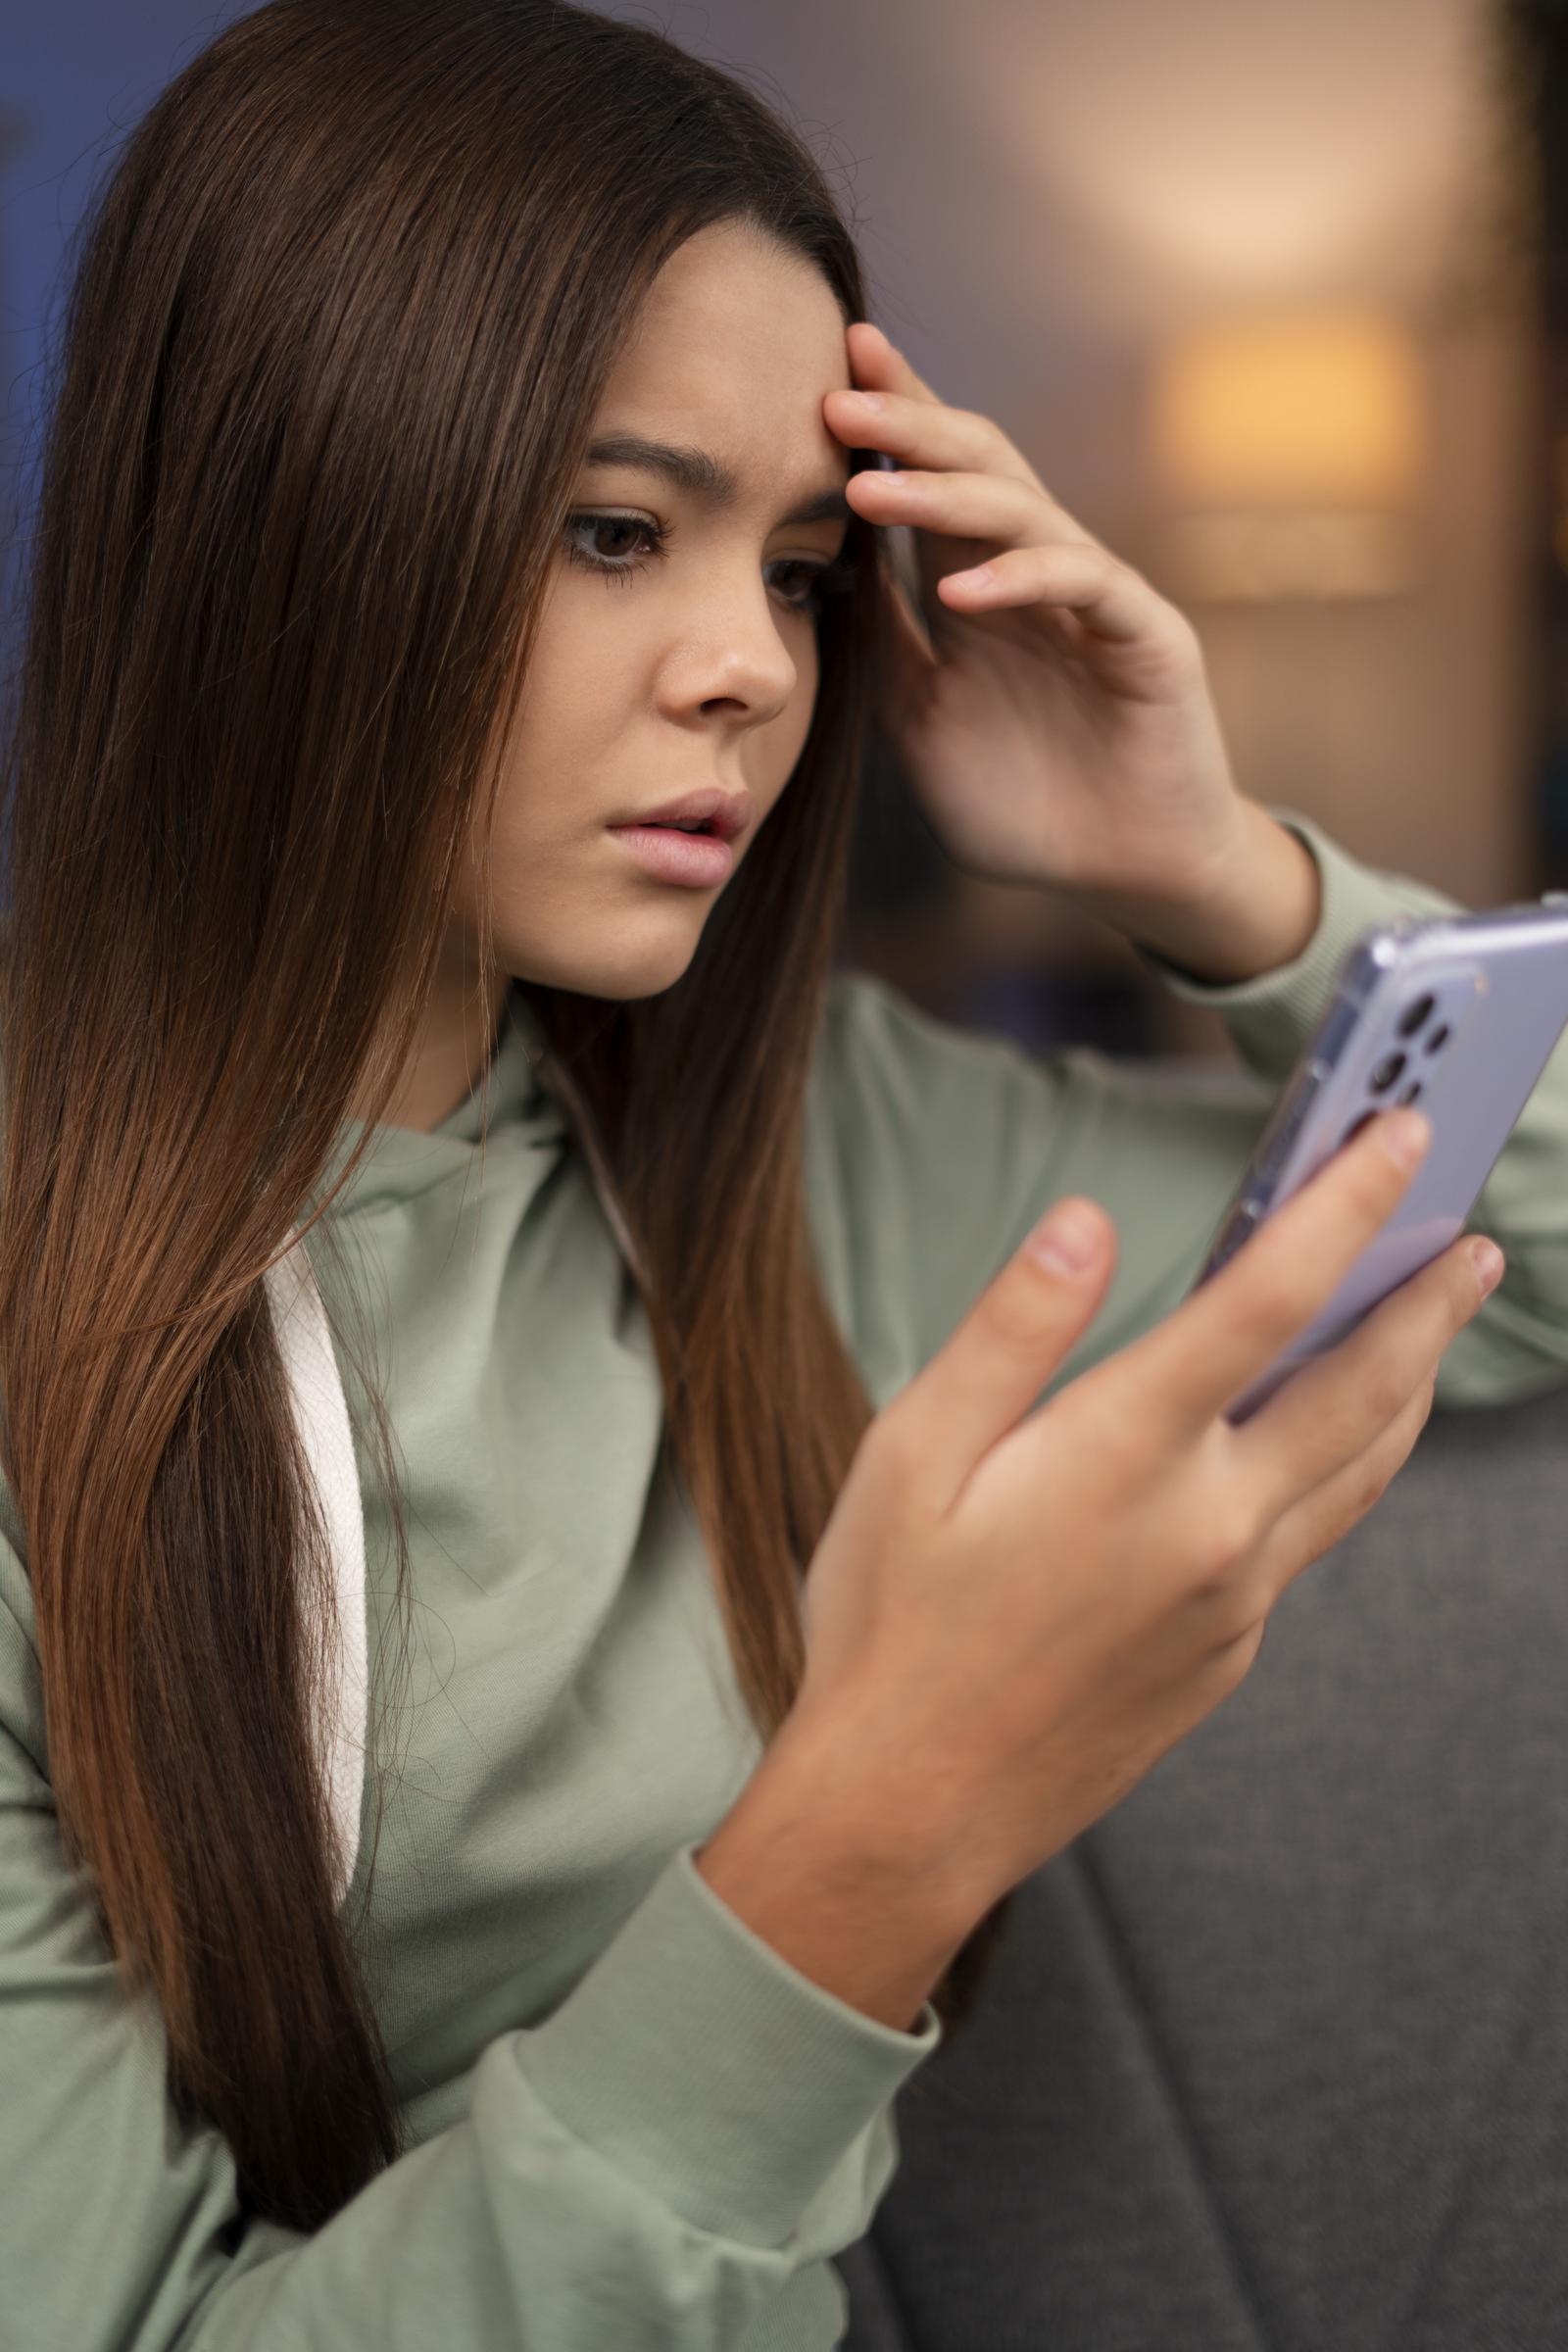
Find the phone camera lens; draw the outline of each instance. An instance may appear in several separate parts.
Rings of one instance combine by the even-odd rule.
[[[1447,1024],[1441,1024],[1425,1041],[1424,1050],[1428,1053],[1434,1053],[1446,1042],[1449,1032]]]
[[[1404,1068],[1406,1058],[1403,1053],[1396,1051],[1385,1057],[1371,1073],[1369,1083],[1373,1092],[1383,1093],[1396,1082]]]
[[[1378,1106],[1373,1106],[1362,1112],[1346,1131],[1342,1139],[1342,1147],[1352,1141],[1371,1120],[1378,1115]]]
[[[1430,994],[1422,994],[1405,1011],[1397,1024],[1397,1035],[1408,1036],[1421,1027],[1434,1009],[1435,998]]]
[[[1422,1089],[1420,1080],[1411,1082],[1399,1095],[1396,1100],[1399,1105],[1406,1105],[1414,1102],[1420,1096]]]

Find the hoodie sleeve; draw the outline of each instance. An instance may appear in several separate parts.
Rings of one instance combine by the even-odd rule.
[[[679,1849],[564,2002],[542,2024],[492,2040],[473,2069],[469,2113],[386,2168],[318,2230],[305,2235],[245,2211],[223,2138],[178,2121],[165,2093],[165,2047],[152,2004],[126,1999],[80,1875],[67,1864],[50,1791],[24,1578],[15,1549],[0,1545],[0,2336],[35,2352],[494,2352],[507,2345],[542,2352],[828,2352],[843,2323],[842,2291],[825,2258],[862,2234],[891,2170],[895,2143],[866,2130],[942,2036],[930,2003],[909,2034],[874,2021],[800,1974],[732,1913]]]
[[[1222,1015],[1244,1065],[1237,1072],[1129,1064],[1089,1046],[1033,1055],[1014,1045],[931,1018],[875,976],[840,970],[831,985],[806,1147],[825,1282],[877,1403],[883,1403],[935,1350],[1046,1208],[1065,1193],[1085,1193],[1104,1205],[1117,1227],[1118,1260],[1102,1311],[1043,1394],[1044,1397],[1172,1311],[1189,1292],[1268,1113],[1322,1012],[1347,951],[1365,926],[1392,913],[1454,914],[1461,905],[1431,887],[1358,862],[1306,816],[1278,807],[1270,811],[1299,836],[1318,864],[1324,896],[1316,932],[1296,959],[1242,983],[1207,985],[1147,952],[1142,960],[1174,994]],[[1508,1258],[1502,1283],[1449,1347],[1440,1365],[1436,1398],[1445,1405],[1486,1404],[1533,1395],[1568,1380],[1568,1036],[1558,1043],[1472,1211],[1468,1227],[1494,1237]]]

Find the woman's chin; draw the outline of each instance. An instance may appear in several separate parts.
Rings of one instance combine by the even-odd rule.
[[[581,935],[551,957],[529,956],[528,967],[533,976],[554,987],[612,1000],[633,1000],[660,994],[679,981],[691,963],[702,931],[689,901],[694,894],[683,894],[687,899],[676,919],[622,925],[613,939],[607,938],[599,952]]]

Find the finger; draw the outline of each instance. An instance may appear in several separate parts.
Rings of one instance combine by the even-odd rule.
[[[855,510],[875,524],[902,522],[943,534],[1012,548],[1062,541],[1097,550],[1100,546],[1036,485],[982,471],[887,470],[868,466],[849,475],[844,492]]]
[[[892,392],[838,389],[823,396],[827,423],[852,449],[876,448],[904,464],[940,470],[971,470],[1015,479],[1049,497],[1033,468],[998,425],[984,415]],[[1064,524],[1072,520],[1061,510]]]
[[[1420,1383],[1396,1415],[1367,1446],[1294,1502],[1275,1521],[1250,1572],[1260,1609],[1271,1609],[1295,1578],[1336,1544],[1374,1507],[1411,1453],[1433,1409],[1436,1371]]]
[[[1317,1485],[1363,1448],[1369,1436],[1402,1410],[1406,1399],[1432,1377],[1435,1363],[1486,1298],[1473,1259],[1474,1238],[1452,1244],[1377,1307],[1344,1341],[1306,1363],[1237,1432],[1237,1454],[1273,1507],[1283,1511],[1306,1482]]]
[[[939,579],[938,590],[944,602],[964,613],[1039,604],[1072,610],[1095,636],[1113,642],[1143,642],[1168,635],[1173,649],[1186,642],[1186,622],[1144,579],[1095,543],[1058,542],[1004,551],[972,569],[950,573]]]
[[[1029,485],[1047,504],[1057,522],[1053,536],[1094,539],[1043,484],[1038,473],[993,418],[945,403],[881,329],[868,321],[855,321],[846,332],[855,390],[879,394],[883,403],[881,412],[845,410],[843,418],[861,438],[842,434],[854,446],[874,446],[913,465],[1004,473]],[[929,455],[921,434],[941,437]],[[849,398],[845,393],[826,395],[829,402]],[[827,421],[838,431],[830,412]]]
[[[902,349],[894,343],[885,330],[869,320],[852,321],[846,330],[846,346],[855,382],[872,389],[889,390],[937,405],[941,405],[941,396],[914,368]]]
[[[1085,1196],[1072,1196],[1054,1204],[965,1312],[942,1347],[910,1379],[879,1415],[881,1448],[903,1488],[917,1490],[925,1507],[946,1512],[987,1451],[1018,1424],[1099,1310],[1115,1264],[1116,1229],[1104,1209]],[[1077,1265],[1059,1265],[1043,1258],[1036,1245],[1071,1218],[1087,1252]]]
[[[1419,1160],[1404,1165],[1395,1150],[1403,1135],[1417,1140],[1423,1156],[1431,1128],[1421,1111],[1409,1107],[1378,1113],[1351,1142],[1336,1150],[1296,1194],[1167,1317],[1130,1344],[1115,1361],[1137,1378],[1145,1411],[1174,1444],[1191,1443],[1316,1316],[1408,1188]]]

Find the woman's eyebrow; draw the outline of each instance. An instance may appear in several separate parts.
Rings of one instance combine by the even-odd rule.
[[[593,441],[584,460],[590,466],[631,466],[658,472],[717,510],[734,504],[739,496],[739,484],[732,471],[710,453],[695,446],[665,444],[633,434],[618,434]],[[781,520],[790,526],[825,521],[852,522],[856,517],[837,482],[813,494]]]

